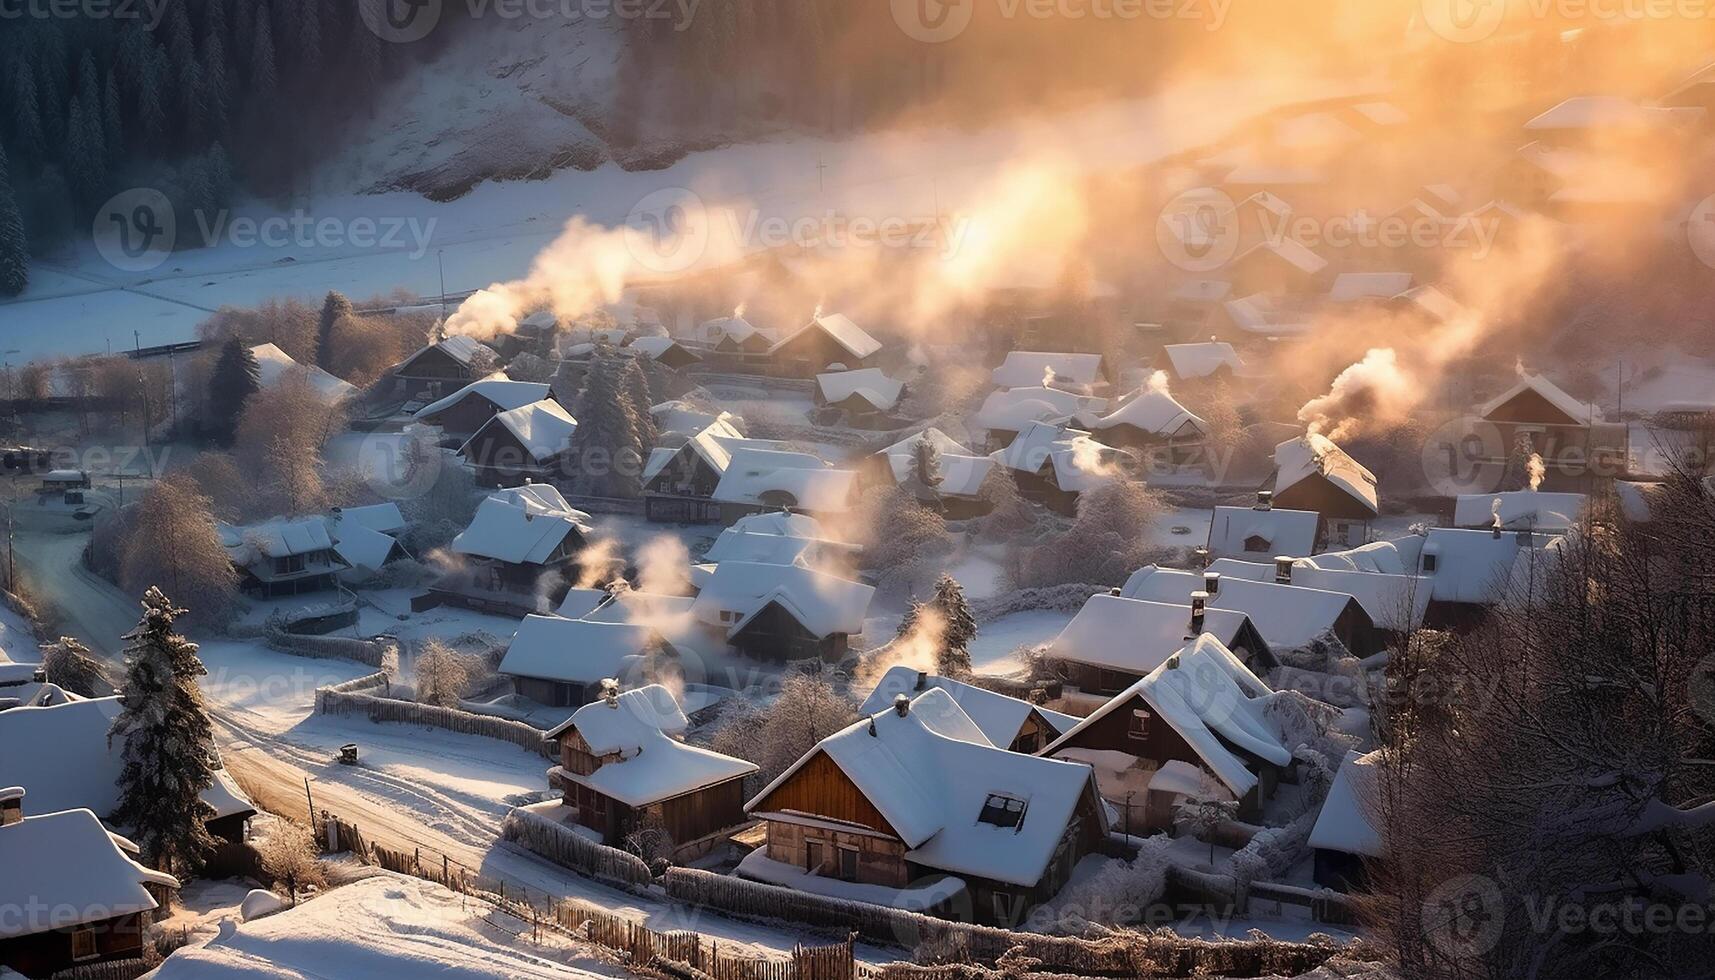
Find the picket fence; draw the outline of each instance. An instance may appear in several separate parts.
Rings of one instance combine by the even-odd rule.
[[[361,711],[374,723],[391,722],[427,726],[504,741],[551,759],[557,758],[558,748],[546,738],[546,733],[524,722],[452,708],[429,705],[376,695],[367,692],[388,688],[390,681],[385,671],[316,690],[319,713],[344,715]]]

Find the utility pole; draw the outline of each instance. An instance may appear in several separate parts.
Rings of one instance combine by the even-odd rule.
[[[437,262],[439,278],[441,317],[443,324],[447,316],[447,294],[444,273],[444,249],[437,249]]]
[[[821,194],[825,192],[824,174],[828,167],[819,154],[816,168],[818,175],[818,193]]]

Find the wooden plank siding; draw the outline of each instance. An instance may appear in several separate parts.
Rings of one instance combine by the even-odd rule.
[[[751,808],[754,813],[792,811],[858,825],[896,838],[900,835],[835,762],[822,751],[817,749],[814,756],[789,778]]]

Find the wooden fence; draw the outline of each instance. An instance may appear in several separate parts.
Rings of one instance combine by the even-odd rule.
[[[323,659],[336,659],[349,660],[379,669],[396,668],[398,663],[398,642],[390,639],[364,639],[349,637],[323,636],[295,634],[277,630],[271,630],[266,633],[269,648],[301,656]]]
[[[159,959],[130,958],[85,964],[68,968],[49,975],[49,980],[134,980],[161,965]]]
[[[557,759],[558,747],[546,739],[546,732],[524,722],[452,708],[429,705],[376,695],[367,692],[387,687],[388,679],[384,672],[316,690],[319,713],[346,715],[355,711],[365,713],[372,723],[390,722],[420,725],[505,741],[550,759]]]
[[[554,821],[526,809],[513,808],[503,820],[500,833],[503,840],[511,841],[555,863],[586,875],[615,882],[627,889],[645,888],[652,883],[653,877],[647,865],[634,854],[597,843]]]

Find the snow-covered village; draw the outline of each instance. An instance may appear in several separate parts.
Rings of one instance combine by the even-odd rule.
[[[449,977],[683,980],[936,980],[1709,978],[1715,954],[1715,26],[1706,4],[1432,0],[1000,0],[278,0],[0,1],[0,980]]]

